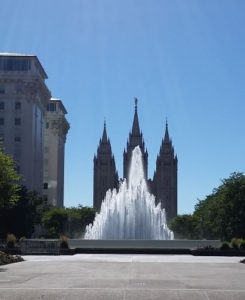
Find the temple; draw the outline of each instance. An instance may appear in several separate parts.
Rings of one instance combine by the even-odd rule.
[[[128,179],[129,170],[132,154],[132,150],[137,146],[139,146],[142,152],[145,177],[148,183],[148,187],[150,191],[155,197],[156,204],[161,203],[161,208],[165,208],[168,221],[169,220],[177,215],[177,172],[178,160],[173,147],[171,138],[169,136],[168,124],[166,121],[164,137],[161,144],[159,153],[156,160],[156,168],[152,179],[148,179],[148,154],[143,137],[142,131],[140,129],[138,113],[138,101],[135,97],[135,106],[132,129],[129,135],[126,146],[123,153],[123,178]],[[99,142],[97,153],[94,158],[94,189],[93,204],[95,208],[99,210],[102,202],[108,189],[116,188],[117,189],[119,185],[119,180],[114,157],[112,151],[110,141],[107,136],[106,125],[104,122],[104,127],[102,137]]]

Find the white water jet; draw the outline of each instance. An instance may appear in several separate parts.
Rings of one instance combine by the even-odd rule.
[[[100,213],[96,214],[94,222],[86,227],[85,239],[126,240],[127,239],[164,240],[169,240],[174,239],[174,233],[167,227],[165,209],[161,209],[160,202],[156,207],[155,202],[155,197],[149,193],[144,175],[142,156],[139,145],[132,151],[132,160],[129,175],[129,181],[127,185],[126,178],[120,185],[118,193],[116,189],[107,191],[105,198],[102,203]]]

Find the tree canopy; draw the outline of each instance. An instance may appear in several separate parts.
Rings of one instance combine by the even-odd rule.
[[[220,186],[213,190],[212,194],[208,195],[205,199],[199,201],[195,207],[194,213],[191,215],[178,216],[171,221],[170,225],[173,231],[176,232],[176,235],[182,238],[197,238],[214,239],[216,238],[224,240],[229,240],[234,237],[245,238],[245,177],[242,173],[236,172],[238,173],[232,173],[229,178],[222,180]]]
[[[15,169],[15,164],[13,159],[10,155],[4,154],[0,149],[0,208],[7,207],[12,205],[18,201],[19,197],[18,191],[20,190],[20,181],[21,177],[18,174]]]

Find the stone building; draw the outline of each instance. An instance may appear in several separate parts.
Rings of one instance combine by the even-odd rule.
[[[51,112],[47,108],[51,98],[51,94],[45,82],[47,75],[36,55],[28,55],[12,53],[0,53],[0,149],[14,157],[17,170],[23,177],[23,184],[30,190],[34,190],[42,195],[44,184],[43,178],[44,168],[44,147],[49,147],[47,144],[44,146],[44,133],[47,115],[48,121],[51,116]],[[59,162],[63,167],[64,163],[64,157],[61,153],[62,149],[57,150],[52,155],[59,158]],[[63,168],[62,166],[57,174],[56,181],[63,185]],[[59,199],[52,203],[56,205],[62,206],[63,200],[60,196]],[[63,126],[60,122],[57,126]]]
[[[64,191],[64,168],[65,148],[66,136],[68,131],[70,127],[65,117],[67,112],[61,100],[52,98],[48,101],[47,110],[45,115],[44,138],[44,154],[43,177],[43,193],[47,198],[48,202],[52,205],[56,207],[63,207]]]
[[[173,148],[172,142],[169,136],[168,124],[166,122],[165,135],[161,145],[159,154],[156,161],[156,168],[154,174],[153,179],[148,179],[148,153],[146,149],[142,133],[140,129],[138,116],[137,99],[135,99],[135,109],[132,128],[128,139],[126,148],[123,154],[123,178],[128,178],[129,170],[131,161],[132,151],[136,146],[140,146],[143,158],[144,171],[150,192],[153,193],[156,199],[156,204],[161,203],[161,207],[166,209],[167,219],[171,219],[177,215],[177,169],[178,161]],[[109,189],[118,187],[118,175],[116,169],[114,158],[109,140],[106,133],[106,128],[104,127],[103,137],[100,141],[97,154],[94,159],[94,207],[99,209],[107,191]]]

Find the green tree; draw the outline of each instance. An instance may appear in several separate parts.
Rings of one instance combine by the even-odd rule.
[[[74,207],[68,208],[66,209],[68,213],[68,219],[67,234],[69,237],[80,238],[84,233],[85,229],[88,224],[92,223],[95,217],[96,211],[94,208],[90,207],[84,207],[80,205],[78,207]]]
[[[245,238],[245,176],[241,173],[232,173],[229,178],[223,179],[221,184],[218,188],[214,189],[212,194],[207,196],[204,200],[200,201],[195,207],[195,210],[193,215],[198,221],[196,230],[197,229],[200,237],[212,239],[215,238],[220,238],[224,240],[229,240],[235,237]]]
[[[37,193],[33,191],[29,191],[26,187],[22,186],[18,193],[19,200],[11,206],[0,208],[0,237],[5,238],[8,232],[14,233],[18,238],[24,236],[29,238],[33,235],[35,225],[40,224],[43,215],[45,211],[47,211],[49,207],[44,199]]]
[[[174,232],[175,238],[186,239],[194,239],[198,237],[198,234],[196,230],[197,223],[195,218],[190,214],[185,214],[183,215],[179,215],[171,220],[169,225],[170,229]]]
[[[212,194],[208,195],[205,199],[201,200],[196,204],[194,212],[192,215],[182,215],[177,217],[170,221],[170,227],[175,233],[175,237],[186,238],[215,239],[230,240],[235,237],[241,238],[245,238],[245,177],[242,173],[236,172],[238,173],[232,173],[229,178],[221,180],[221,186],[213,190]]]
[[[65,208],[53,208],[48,211],[44,213],[42,219],[42,223],[46,229],[47,231],[47,237],[58,238],[61,234],[65,234],[67,230],[68,213]]]
[[[20,180],[21,178],[17,173],[15,169],[15,165],[14,161],[12,157],[6,154],[4,154],[0,149],[0,208],[11,206],[18,201],[19,197],[18,192],[20,189]]]

